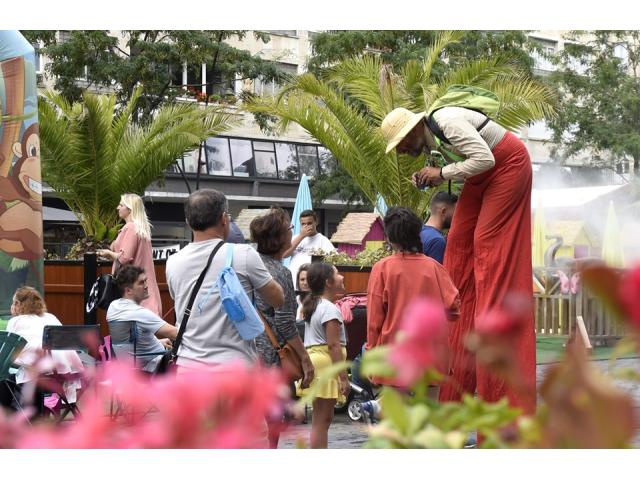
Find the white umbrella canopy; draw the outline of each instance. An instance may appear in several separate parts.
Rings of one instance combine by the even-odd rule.
[[[382,218],[386,215],[388,208],[388,207],[383,197],[379,194],[377,195],[376,204],[373,212],[377,212]]]
[[[304,211],[313,209],[312,200],[308,182],[308,178],[306,174],[303,173],[297,193],[292,217],[291,221],[293,226],[293,236],[299,235],[301,228],[299,215]],[[290,261],[290,257],[283,260],[284,265],[288,266]]]

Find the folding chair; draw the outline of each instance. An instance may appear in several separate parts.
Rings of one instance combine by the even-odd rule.
[[[145,373],[152,375],[154,373],[144,371],[139,364],[139,359],[159,356],[165,353],[165,350],[147,353],[139,353],[137,349],[138,345],[139,328],[136,321],[113,321],[108,323],[111,348],[111,353],[116,359],[120,358],[121,360],[129,356],[132,358],[134,368],[139,368]],[[117,399],[112,397],[110,404],[110,415],[112,419],[116,419],[120,414],[126,414],[126,409]],[[153,410],[152,408],[145,414]]]
[[[12,397],[15,404],[19,410],[24,413],[21,405],[9,383],[12,373],[10,370],[20,368],[12,361],[17,357],[27,344],[27,340],[16,334],[4,331],[0,331],[0,382],[6,383],[5,384]]]
[[[132,356],[134,367],[139,368],[138,359],[158,356],[164,354],[166,350],[160,350],[156,352],[144,353],[138,352],[138,346],[139,328],[136,321],[114,321],[108,322],[109,332],[112,349],[112,351],[117,359],[120,355],[121,360],[127,355]]]
[[[84,365],[95,365],[98,358],[98,349],[101,342],[100,329],[98,325],[63,325],[59,326],[45,326],[43,332],[42,347],[44,351],[61,350],[69,350],[76,351],[79,355]],[[49,392],[45,391],[41,399],[44,403],[46,393],[54,393],[59,396],[62,406],[60,413],[56,415],[56,420],[59,424],[70,412],[74,417],[80,414],[77,406],[77,402],[70,402],[62,391]],[[68,377],[68,375],[54,373],[45,376],[61,383]]]

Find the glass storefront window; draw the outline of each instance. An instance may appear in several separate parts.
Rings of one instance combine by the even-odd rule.
[[[235,176],[256,176],[256,166],[251,145],[251,141],[249,140],[230,139],[230,144],[233,174]]]
[[[316,146],[306,145],[298,145],[297,148],[300,167],[300,173],[312,177],[318,174],[318,155]]]
[[[218,175],[231,176],[231,169],[229,145],[229,140],[226,138],[216,137],[207,138],[206,147],[207,152],[208,172],[211,175]]]
[[[278,142],[275,145],[277,158],[279,177],[281,179],[294,180],[298,180],[300,177],[296,153],[296,148],[295,144],[291,144]]]
[[[183,167],[185,173],[196,173],[197,169],[198,161],[198,147],[194,151],[190,152],[184,154],[183,161]]]
[[[255,151],[255,163],[257,176],[275,178],[277,174],[275,156],[274,152]]]
[[[337,166],[337,160],[333,155],[327,148],[319,146],[318,148],[320,167],[320,171],[325,174],[330,172],[334,170]]]

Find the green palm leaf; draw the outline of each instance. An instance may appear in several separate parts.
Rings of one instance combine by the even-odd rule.
[[[92,236],[113,232],[119,220],[116,213],[116,207],[122,194],[128,192],[143,194],[147,186],[162,176],[170,164],[187,152],[196,148],[208,137],[218,135],[232,126],[236,121],[231,114],[212,108],[201,108],[192,104],[167,105],[160,108],[148,124],[144,126],[133,123],[132,115],[141,91],[140,87],[135,89],[129,102],[118,109],[114,96],[85,93],[82,101],[71,104],[60,95],[50,91],[41,96],[39,103],[42,166],[43,178],[78,216],[86,234]]]
[[[425,193],[414,188],[410,181],[411,174],[424,165],[425,157],[413,158],[395,153],[385,154],[386,143],[379,129],[380,122],[389,111],[400,106],[416,111],[425,110],[454,83],[480,86],[495,92],[502,101],[497,121],[512,131],[532,121],[553,116],[555,100],[554,93],[540,82],[527,76],[510,58],[498,56],[470,62],[438,78],[434,78],[434,67],[446,51],[446,47],[461,38],[463,32],[439,32],[432,46],[427,49],[423,61],[409,61],[397,76],[379,58],[372,55],[364,55],[345,60],[332,68],[320,78],[308,73],[293,79],[282,89],[277,97],[256,99],[244,105],[247,110],[277,116],[281,130],[287,129],[291,122],[297,123],[331,151],[343,168],[349,173],[368,199],[374,203],[378,192],[388,204],[408,206],[421,215],[426,212],[430,198],[436,191]]]

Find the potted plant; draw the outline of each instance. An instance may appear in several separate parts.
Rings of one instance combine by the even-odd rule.
[[[381,248],[364,250],[358,253],[354,256],[350,256],[344,252],[325,255],[322,261],[334,265],[344,277],[344,281],[346,293],[355,293],[366,292],[369,276],[373,265],[379,260],[392,254],[391,249],[385,246]]]

